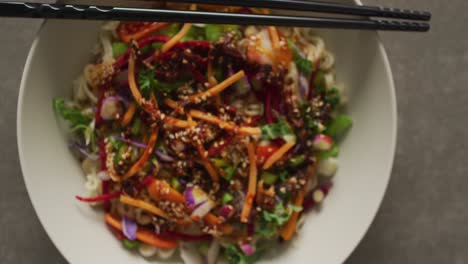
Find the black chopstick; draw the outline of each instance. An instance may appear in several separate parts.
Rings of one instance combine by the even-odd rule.
[[[310,11],[328,13],[374,17],[380,17],[429,21],[431,18],[431,13],[426,11],[412,10],[375,6],[363,6],[319,1],[297,0],[226,0],[222,1],[218,0],[166,0],[166,2],[180,2],[200,4],[205,4],[229,6],[237,6],[244,7],[244,6],[260,8],[278,9],[304,11]]]
[[[256,25],[267,25],[301,27],[332,28],[345,29],[380,30],[403,31],[417,31],[421,32],[430,30],[429,24],[417,22],[378,20],[367,20],[336,18],[310,17],[270,15],[227,13],[212,12],[169,10],[100,6],[57,4],[30,3],[14,2],[0,2],[0,16],[9,17],[47,18],[66,19],[107,20],[140,21],[171,22],[181,22],[223,24]]]

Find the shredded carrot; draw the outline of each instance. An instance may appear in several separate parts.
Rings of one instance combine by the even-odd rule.
[[[302,207],[304,203],[304,199],[307,191],[308,181],[316,181],[316,171],[317,165],[313,164],[308,166],[306,170],[306,183],[302,189],[298,192],[295,198],[294,203],[295,206]],[[300,212],[293,212],[287,223],[281,228],[280,232],[280,236],[285,240],[290,240],[294,233],[296,229],[297,222],[300,214]]]
[[[175,45],[188,33],[192,26],[192,24],[191,23],[187,23],[185,24],[184,24],[180,31],[175,35],[168,41],[163,45],[161,50],[162,52],[166,52],[168,51]]]
[[[170,186],[166,181],[162,180],[154,180],[147,188],[149,194],[152,199],[157,200],[173,202],[178,203],[185,203],[185,199],[184,196]]]
[[[230,235],[233,231],[233,227],[231,225],[227,224],[222,224],[222,221],[215,215],[211,213],[209,213],[203,218],[206,224],[212,226],[217,226],[220,231],[224,234]]]
[[[268,27],[269,35],[270,39],[273,47],[275,51],[276,50],[279,49],[280,46],[279,41],[279,36],[277,28],[274,26],[270,26]]]
[[[139,90],[137,83],[135,79],[135,62],[136,56],[134,52],[132,51],[129,56],[128,65],[128,80],[130,89],[133,96],[136,102],[140,105],[142,104],[143,100],[143,98]]]
[[[142,228],[138,228],[136,233],[136,237],[139,241],[155,246],[155,247],[168,249],[173,248],[177,248],[178,244],[176,241],[161,237],[154,232],[150,230]],[[105,220],[107,224],[120,231],[124,231],[121,222],[116,218],[109,214],[105,214]]]
[[[192,121],[193,122],[182,120],[168,116],[164,118],[163,122],[169,125],[176,127],[182,128],[186,128],[194,126],[196,126],[196,123]]]
[[[121,125],[122,127],[126,127],[131,121],[136,111],[136,107],[135,103],[131,102],[129,106],[123,117],[121,121]]]
[[[207,152],[202,145],[202,144],[197,143],[196,146],[198,152],[202,159],[204,167],[208,172],[213,182],[218,182],[219,180],[219,176],[215,168],[211,162],[207,157]]]
[[[257,127],[251,127],[243,126],[239,127],[233,123],[224,121],[215,116],[211,115],[213,114],[203,112],[198,110],[189,110],[189,115],[193,117],[207,122],[210,123],[218,125],[220,128],[236,132],[240,134],[251,135],[261,135],[261,129]]]
[[[148,27],[136,33],[123,36],[121,36],[121,40],[125,42],[126,43],[128,43],[133,40],[138,40],[144,37],[149,35],[154,32],[159,30],[160,29],[169,25],[171,23],[163,22],[157,22],[153,23]]]
[[[164,99],[164,103],[169,107],[175,110],[179,109],[180,107],[178,103],[178,102],[175,101],[169,98],[165,98],[167,99]]]
[[[297,142],[287,142],[283,145],[267,159],[263,166],[263,169],[266,170],[270,168],[273,164],[283,157],[283,155],[287,153],[296,143]]]
[[[154,129],[153,130],[146,148],[140,158],[127,172],[122,178],[122,180],[125,180],[135,175],[144,165],[153,151],[157,140],[158,134],[158,128]]]
[[[247,193],[240,217],[242,223],[246,223],[248,222],[254,198],[256,194],[257,180],[257,170],[255,150],[254,144],[250,141],[247,145],[248,155],[250,165],[249,172],[249,180]]]
[[[121,195],[120,198],[120,202],[136,207],[140,208],[155,215],[168,219],[169,218],[165,212],[159,208],[149,203],[142,200],[135,199],[125,195]]]
[[[285,240],[290,240],[295,231],[298,218],[299,218],[300,212],[297,212],[293,211],[287,223],[281,228],[280,232],[280,236]],[[299,192],[295,198],[294,205],[298,206],[302,206],[304,200],[305,194],[305,190],[303,189],[299,191]]]
[[[189,96],[189,101],[196,103],[205,100],[207,98],[212,96],[218,94],[245,76],[244,70],[240,70],[240,71],[228,78],[222,82],[207,90],[197,94]]]
[[[149,194],[152,199],[156,200],[167,201],[181,204],[185,204],[185,197],[180,193],[176,190],[171,187],[168,183],[162,180],[154,180],[147,188]],[[224,234],[228,234],[232,233],[233,227],[227,224],[222,224],[221,220],[215,215],[211,213],[209,213],[204,216],[204,220],[208,225],[213,226],[218,226],[218,229],[222,231]]]
[[[262,180],[260,180],[257,185],[256,201],[258,205],[261,202],[264,194],[264,181]]]

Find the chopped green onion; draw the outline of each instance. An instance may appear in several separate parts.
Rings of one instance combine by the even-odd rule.
[[[269,185],[273,185],[278,180],[279,176],[276,174],[269,172],[264,171],[263,173],[262,171],[261,177],[264,182],[265,183]]]
[[[121,161],[122,157],[122,156],[125,152],[127,149],[127,145],[125,144],[121,144],[118,149],[116,153],[115,152],[114,160],[113,158],[114,165],[116,165]]]
[[[122,242],[124,247],[130,250],[137,249],[140,244],[140,242],[136,240],[123,239]]]
[[[331,149],[318,153],[318,157],[322,159],[324,159],[332,157],[337,157],[339,154],[339,149],[338,145],[334,144]]]
[[[180,191],[181,187],[180,183],[177,178],[173,177],[172,179],[171,177],[171,186],[178,191]]]
[[[262,135],[262,139],[266,140],[273,139],[281,137],[288,142],[293,141],[295,141],[295,136],[293,131],[289,124],[284,119],[280,119],[277,123],[269,124],[265,125],[261,127]]]
[[[299,155],[292,157],[290,160],[290,165],[293,167],[297,167],[303,164],[305,160],[305,155]]]
[[[338,115],[329,125],[325,131],[325,134],[330,136],[335,139],[339,138],[340,137],[352,126],[353,122],[351,118],[349,116],[345,115]]]
[[[226,174],[225,179],[229,181],[231,180],[234,174],[235,170],[236,169],[232,166],[228,166],[224,168],[223,169]]]
[[[133,123],[133,125],[131,129],[131,134],[135,136],[139,134],[141,126],[141,119],[137,118]]]
[[[229,165],[229,162],[228,164],[227,160],[216,158],[215,158],[211,159],[211,160],[216,167],[223,168]]]
[[[285,171],[281,171],[279,175],[279,178],[281,182],[285,182],[287,179],[288,173],[289,175],[288,171],[284,170]]]
[[[224,193],[223,197],[222,198],[222,204],[224,205],[228,203],[234,199],[234,197],[229,193]]]
[[[112,45],[113,54],[114,58],[117,58],[121,56],[127,51],[128,47],[128,45],[122,42],[113,42]]]

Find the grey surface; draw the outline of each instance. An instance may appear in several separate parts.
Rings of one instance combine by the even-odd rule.
[[[382,37],[389,55],[397,88],[399,123],[397,152],[391,180],[386,196],[373,225],[347,263],[351,264],[364,263],[468,263],[468,209],[467,203],[468,175],[467,149],[468,145],[466,117],[468,113],[468,15],[468,0],[442,0],[367,0],[366,3],[429,9],[434,13],[432,33],[426,34],[385,33]],[[16,109],[18,89],[22,70],[30,44],[39,26],[39,22],[19,19],[0,19],[0,134],[0,263],[67,263],[51,243],[36,217],[26,192],[19,165],[16,142]]]

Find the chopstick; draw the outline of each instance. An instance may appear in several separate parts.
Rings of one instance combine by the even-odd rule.
[[[216,0],[166,0],[166,2],[176,2],[200,4],[204,4],[228,6],[235,6],[242,7],[246,6],[250,7],[276,9],[319,12],[324,13],[328,13],[363,16],[405,19],[429,21],[431,18],[431,13],[426,11],[412,10],[374,6],[363,6],[330,2],[299,0],[226,0],[222,1]]]
[[[188,11],[156,9],[148,9],[125,7],[96,6],[82,5],[58,4],[31,3],[17,2],[0,2],[0,17],[52,18],[57,19],[113,20],[135,21],[174,22],[182,22],[220,24],[261,25],[267,25],[301,27],[332,28],[345,29],[378,30],[403,31],[414,31],[421,32],[428,31],[430,27],[428,23],[390,20],[368,20],[341,18],[309,17],[295,16],[269,15],[213,12],[195,11]]]

